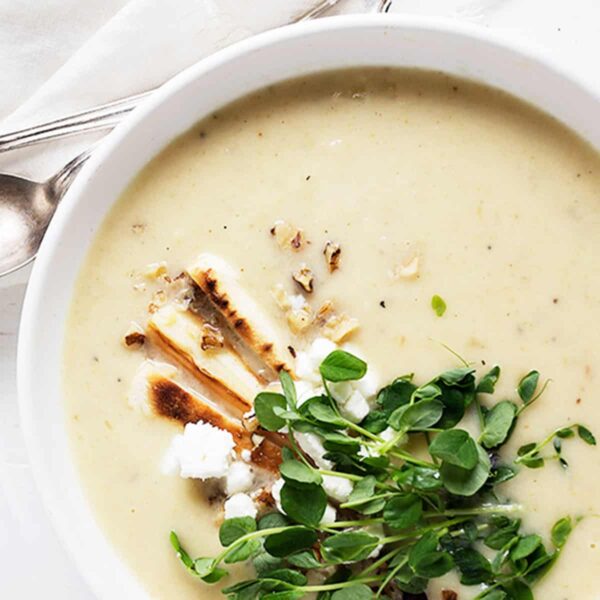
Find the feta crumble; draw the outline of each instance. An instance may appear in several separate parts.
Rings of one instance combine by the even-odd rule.
[[[319,468],[328,470],[333,467],[333,463],[323,457],[326,451],[319,436],[313,433],[296,432],[294,436],[301,448],[315,463]]]
[[[353,484],[347,479],[329,475],[323,475],[323,482],[322,486],[326,493],[329,497],[342,503],[347,501],[353,489]]]
[[[227,500],[224,505],[225,515],[225,519],[229,519],[237,517],[243,517],[247,516],[255,518],[257,514],[257,508],[251,497],[244,493],[236,493]]]
[[[271,494],[276,504],[278,511],[285,514],[282,507],[281,502],[281,490],[285,482],[281,477],[280,479],[276,480],[271,489]]]
[[[320,524],[332,523],[335,522],[337,516],[337,512],[335,508],[331,505],[327,503],[323,516],[320,521]]]
[[[249,465],[244,462],[238,461],[234,461],[231,465],[227,474],[225,484],[225,491],[228,496],[230,496],[240,492],[246,492],[252,488],[254,481],[254,476],[252,470]]]
[[[174,474],[178,472],[181,477],[203,479],[226,477],[230,466],[235,443],[230,433],[203,422],[186,424],[183,433],[175,436],[163,460],[163,471]]]

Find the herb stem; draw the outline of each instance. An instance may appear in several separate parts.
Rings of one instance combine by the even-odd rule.
[[[380,543],[383,544],[391,543],[419,537],[425,533],[435,530],[439,530],[439,531],[468,520],[468,517],[460,517],[440,523],[433,524],[429,526],[414,530],[406,534],[400,534],[392,536],[388,536],[380,539]]]
[[[371,572],[376,570],[380,566],[384,564],[402,549],[396,547],[386,554],[378,559],[361,572],[359,576],[364,576]]]
[[[333,529],[338,528],[358,527],[368,525],[376,524],[385,522],[383,518],[374,518],[372,519],[355,520],[343,521],[338,521],[331,523],[324,524],[321,526]]]
[[[446,517],[471,516],[477,516],[489,514],[495,514],[499,513],[508,514],[522,511],[522,506],[517,504],[499,505],[494,505],[490,504],[476,508],[472,508],[448,510],[436,513],[428,513],[423,516],[432,518],[445,516]]]
[[[244,535],[235,540],[233,543],[228,546],[214,559],[215,565],[218,565],[231,551],[245,542],[254,539],[268,536],[274,534],[280,533],[290,528],[289,526],[284,526],[280,527],[270,528],[255,531]]]
[[[419,459],[404,451],[397,449],[389,451],[391,455],[401,459],[408,463],[423,467],[434,469],[438,470],[438,466],[435,463],[426,461]]]
[[[385,492],[387,493],[378,494],[365,498],[351,502],[347,502],[340,504],[340,508],[351,508],[357,506],[379,499],[387,498],[395,494],[392,492]]]
[[[364,478],[361,476],[342,472],[334,471],[323,469],[317,469],[317,472],[323,475],[338,477],[350,480],[356,482],[360,481]],[[392,491],[396,491],[391,486],[382,482],[376,481],[375,486],[381,489]]]
[[[353,586],[357,584],[364,583],[366,584],[375,582],[380,581],[380,577],[367,577],[364,578],[342,582],[329,584],[317,585],[304,586],[296,588],[305,592],[317,592],[322,591],[335,590]]]

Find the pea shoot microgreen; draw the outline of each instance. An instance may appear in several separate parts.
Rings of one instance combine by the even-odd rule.
[[[522,445],[513,460],[501,463],[499,451],[510,438],[522,414],[545,391],[547,382],[540,387],[540,372],[532,370],[517,384],[517,400],[504,399],[485,409],[479,396],[493,394],[502,370],[496,365],[478,380],[474,369],[467,364],[444,372],[422,385],[415,384],[413,374],[400,376],[379,391],[370,413],[358,425],[343,417],[328,385],[362,379],[369,368],[364,361],[342,350],[335,350],[319,365],[325,392],[299,404],[293,379],[285,372],[280,373],[282,393],[262,392],[255,398],[255,412],[263,429],[274,432],[287,428],[290,445],[283,448],[281,504],[284,514],[275,511],[256,519],[249,517],[228,518],[221,526],[219,536],[223,549],[216,557],[191,558],[173,531],[170,542],[188,573],[212,585],[229,575],[225,565],[252,560],[256,577],[234,583],[222,591],[232,600],[296,600],[309,593],[317,593],[318,600],[370,600],[385,596],[394,588],[410,594],[423,594],[430,580],[456,570],[462,584],[481,586],[476,600],[533,600],[533,586],[557,560],[576,522],[568,515],[554,523],[548,546],[538,533],[523,531],[518,506],[500,503],[498,485],[518,475],[519,468],[539,468],[555,458],[564,469],[569,466],[562,453],[565,440],[576,438],[591,446],[597,445],[593,433],[580,423],[556,429],[541,441]],[[325,475],[335,475],[353,481],[353,491],[339,507],[344,513],[344,520],[322,523],[328,501],[322,482]],[[300,449],[293,434],[307,431],[320,437],[326,452],[323,458],[335,465],[331,471],[317,467]],[[457,426],[468,411],[475,411],[481,427],[477,436]],[[413,452],[411,439],[426,440],[427,454]],[[446,305],[437,295],[431,305],[441,317]],[[375,535],[368,527],[382,526],[383,535]]]
[[[436,294],[431,298],[431,306],[434,311],[438,317],[442,317],[446,311],[447,307],[446,303],[442,297]]]

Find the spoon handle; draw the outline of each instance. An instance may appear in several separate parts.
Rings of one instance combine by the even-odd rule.
[[[143,92],[91,108],[35,126],[0,134],[0,153],[82,133],[101,130],[112,129],[145,98],[151,94],[154,90]],[[322,0],[306,12],[292,19],[291,23],[295,23],[313,19],[322,15],[337,4],[341,0]],[[386,12],[391,0],[376,0],[375,12]]]
[[[2,134],[0,134],[0,153],[24,147],[54,139],[58,139],[85,132],[113,128],[124,116],[130,112],[145,98],[151,94],[153,90],[151,90],[114,101],[35,126]]]

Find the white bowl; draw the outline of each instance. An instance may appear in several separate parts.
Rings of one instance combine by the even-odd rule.
[[[600,148],[600,98],[534,51],[506,41],[489,31],[452,21],[384,16],[339,17],[280,29],[243,41],[193,66],[167,83],[114,131],[86,165],[59,208],[46,235],[34,268],[23,309],[18,352],[18,383],[22,423],[37,484],[54,525],[83,575],[99,598],[148,598],[142,587],[117,554],[95,522],[92,510],[86,501],[70,451],[63,408],[61,384],[62,339],[74,282],[92,239],[109,209],[136,173],[173,138],[222,105],[263,86],[295,76],[340,67],[376,65],[422,67],[471,78],[513,93],[560,119],[594,145]]]

